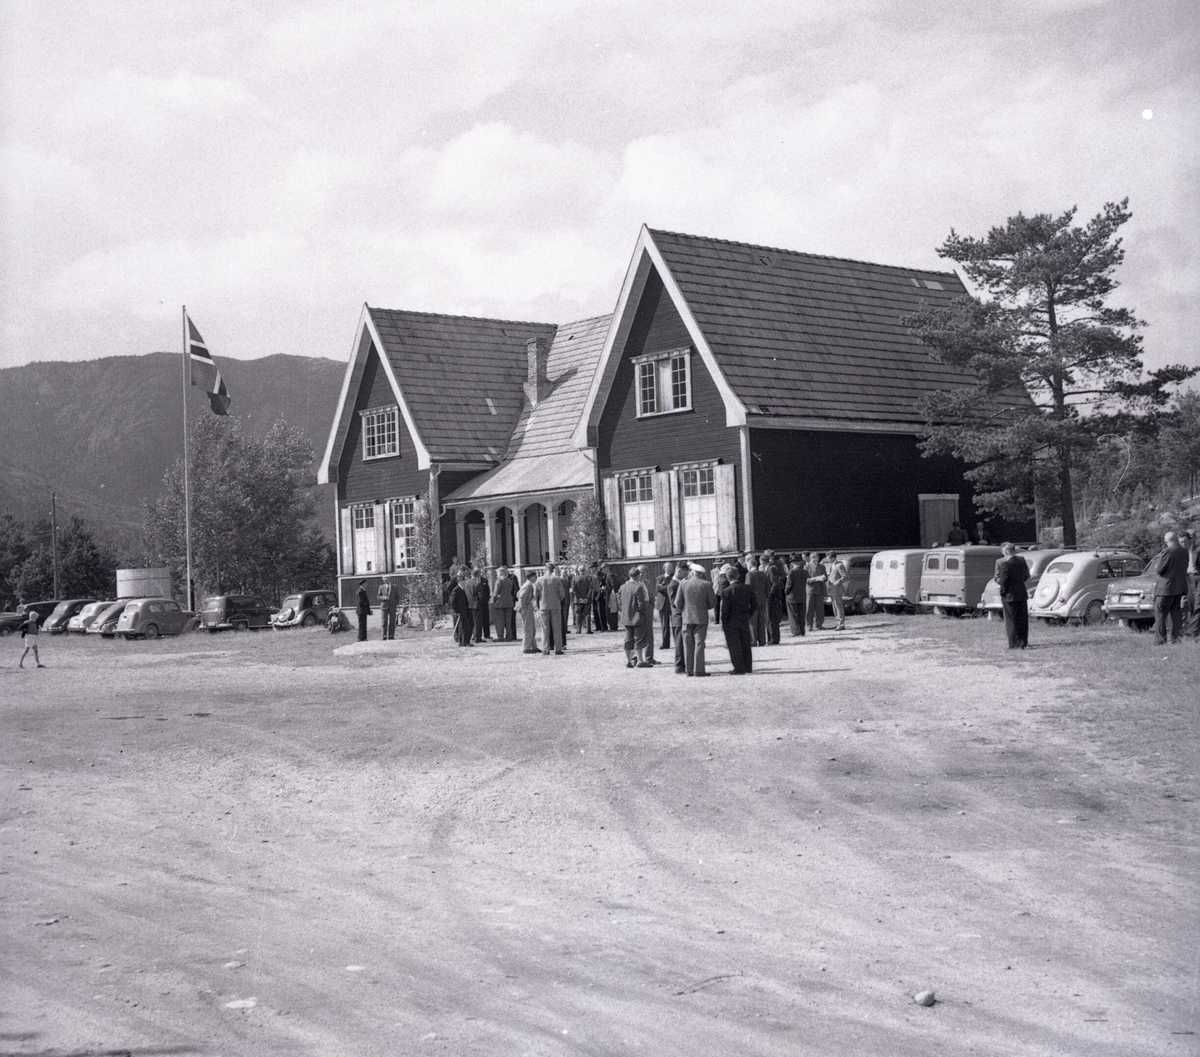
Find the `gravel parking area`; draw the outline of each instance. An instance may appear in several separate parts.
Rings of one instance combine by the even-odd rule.
[[[1088,634],[1128,652],[1130,633],[1108,628],[1035,633],[1037,649],[1009,655],[999,626],[976,620],[941,642],[926,618],[880,616],[757,651],[751,678],[680,679],[670,666],[627,671],[617,634],[571,637],[565,657],[523,656],[519,643],[456,649],[446,633],[403,631],[396,641],[360,643],[316,629],[128,642],[43,637],[44,671],[17,671],[18,640],[3,640],[0,674],[0,1054],[616,1055],[1177,1055],[1197,1053],[1197,694],[1135,694],[1058,663]],[[1194,644],[1157,651],[1141,640],[1135,659],[1150,675],[1193,664]],[[719,634],[710,637],[710,671],[728,669]]]

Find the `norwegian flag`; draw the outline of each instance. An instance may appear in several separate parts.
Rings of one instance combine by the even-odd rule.
[[[189,355],[188,359],[190,385],[201,387],[208,393],[213,414],[223,416],[227,415],[231,400],[221,375],[198,330],[188,315],[187,320]]]

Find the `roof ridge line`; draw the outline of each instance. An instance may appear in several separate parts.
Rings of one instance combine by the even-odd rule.
[[[864,265],[879,268],[889,268],[902,271],[909,271],[927,274],[958,277],[955,271],[942,271],[898,265],[884,264],[877,261],[868,261],[856,258],[840,257],[803,251],[701,235],[651,228],[647,227],[651,234],[673,235],[681,238],[699,240],[750,249],[825,260]]]
[[[432,318],[519,325],[548,327],[556,329],[564,324],[548,323],[530,320],[521,320],[457,314],[428,312],[408,309],[390,309],[379,306],[371,306],[368,302],[366,306],[369,311],[376,311],[413,316]]]

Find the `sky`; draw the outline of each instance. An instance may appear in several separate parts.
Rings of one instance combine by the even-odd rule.
[[[980,236],[1016,212],[1096,215],[1106,202],[1129,198],[1133,219],[1122,229],[1126,254],[1114,300],[1144,318],[1146,365],[1200,364],[1196,338],[1200,273],[1197,153],[1200,10],[1189,0],[992,0],[988,3],[883,0],[687,1],[492,0],[263,2],[215,0],[0,0],[0,82],[3,209],[0,222],[0,366],[179,349],[183,303],[218,361],[283,353],[348,358],[362,305],[556,323],[612,312],[641,225],[896,266],[951,269],[935,251],[951,231]]]

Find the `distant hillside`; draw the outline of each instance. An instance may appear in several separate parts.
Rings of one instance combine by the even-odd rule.
[[[60,519],[75,514],[88,520],[102,537],[134,546],[140,531],[143,501],[159,494],[164,473],[182,454],[182,371],[179,353],[154,353],[78,362],[44,362],[0,370],[0,509],[26,521],[49,514],[51,492],[56,493]],[[279,417],[305,432],[318,456],[323,453],[345,366],[332,360],[286,355],[276,355],[249,361],[229,359],[218,361],[232,398],[231,412],[253,436],[262,436]],[[206,394],[195,388],[189,390],[188,416],[211,414]],[[331,496],[321,499],[321,522],[331,536],[333,519]]]

